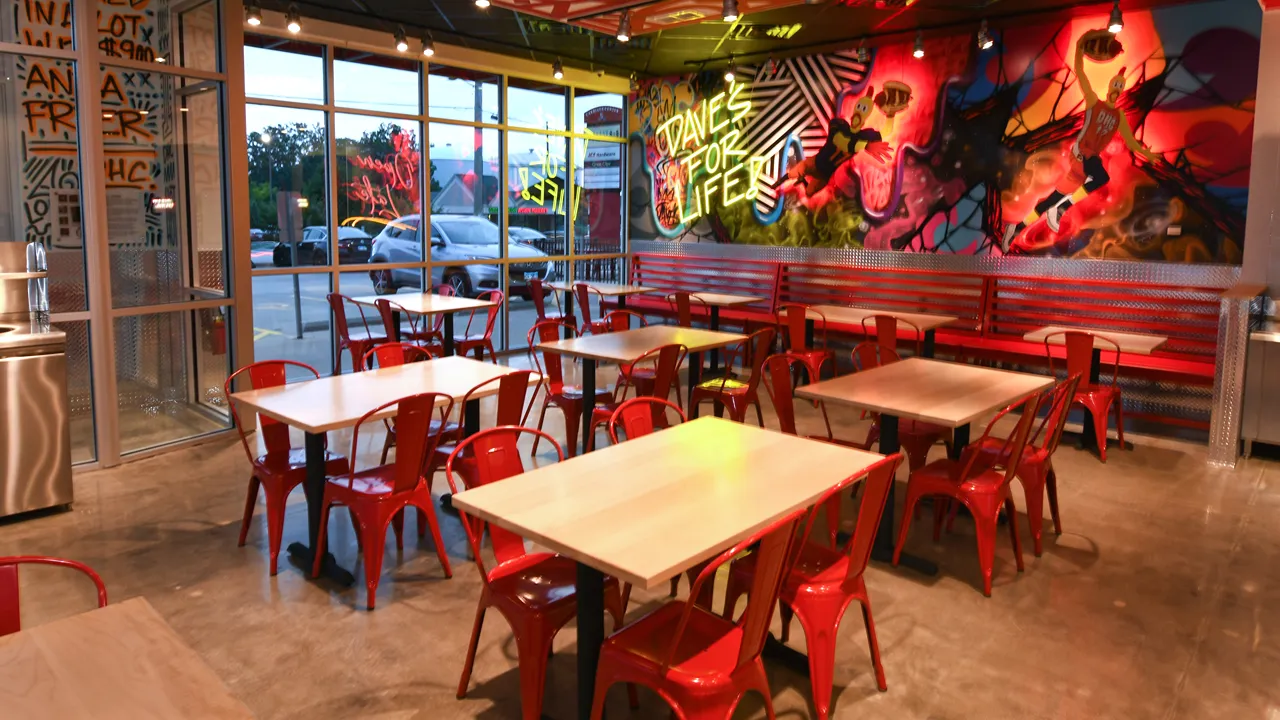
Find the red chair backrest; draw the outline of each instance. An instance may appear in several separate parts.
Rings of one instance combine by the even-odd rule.
[[[396,343],[387,343],[376,346],[367,351],[364,356],[364,369],[373,369],[375,359],[378,368],[383,368],[403,365],[409,362],[429,360],[436,357],[429,349],[411,343],[400,342]]]
[[[573,289],[576,300],[580,308],[583,318],[584,325],[588,324],[592,322],[592,314],[590,306],[590,293],[591,289],[588,284],[579,282],[574,284]]]
[[[38,564],[68,567],[82,572],[94,582],[97,590],[99,607],[105,607],[108,603],[107,591],[101,578],[93,569],[77,561],[43,556],[9,556],[0,558],[0,637],[21,630],[20,602],[18,575],[18,566],[24,564]]]
[[[793,435],[798,435],[793,399],[794,389],[792,383],[793,369],[806,367],[803,356],[793,353],[774,354],[766,358],[763,369],[765,387],[775,411],[782,432]]]
[[[652,397],[666,398],[674,385],[680,368],[688,356],[688,348],[681,344],[668,344],[648,351],[628,365],[628,371],[633,372],[638,366],[653,361],[655,368],[655,373]]]
[[[464,490],[500,481],[524,473],[525,469],[518,442],[522,435],[538,436],[550,442],[556,453],[557,461],[563,461],[564,455],[559,443],[547,433],[529,428],[512,426],[500,426],[481,431],[465,439],[456,446],[445,465],[446,479],[453,494],[458,494],[459,488],[455,478],[462,480]],[[479,518],[473,518],[460,511],[467,537],[484,582],[488,584],[491,572],[486,569],[481,551],[484,537],[487,531],[498,567],[523,557],[526,553],[524,541],[518,534],[487,523]],[[455,462],[463,462],[464,455],[469,470],[467,474],[455,471]]]
[[[619,309],[607,313],[602,320],[605,324],[610,332],[619,332],[631,329],[631,323],[633,319],[637,321],[637,327],[648,327],[648,320],[640,313],[634,311],[623,309]]]
[[[868,469],[857,516],[857,525],[846,549],[850,560],[846,579],[851,580],[861,575],[867,566],[877,530],[886,507],[889,491],[895,480],[896,473],[905,456],[900,452],[880,460]],[[820,501],[817,507],[821,507],[825,504]]]
[[[286,384],[288,367],[292,366],[303,369],[311,375],[312,379],[320,377],[318,371],[309,365],[291,360],[268,360],[254,363],[241,368],[230,375],[224,383],[224,395],[231,408],[233,421],[251,464],[256,462],[256,456],[249,444],[247,434],[260,426],[262,439],[268,454],[290,451],[289,426],[267,416],[260,416],[255,412],[253,422],[247,430],[239,417],[235,403],[229,399],[236,379],[243,374],[247,375],[252,389],[260,389],[280,386]]]
[[[864,341],[854,347],[851,354],[852,360],[856,370],[866,370],[899,361],[900,357],[895,350],[883,348],[877,341]]]
[[[882,351],[893,352],[896,358],[897,337],[898,327],[900,323],[912,329],[915,334],[915,354],[920,356],[922,349],[923,333],[919,327],[912,322],[889,315],[877,314],[862,318],[861,325],[865,336],[869,336],[868,320],[874,321],[876,336],[876,342]]]
[[[492,290],[478,295],[478,300],[496,303],[486,308],[486,322],[483,337],[487,339],[491,338],[499,313],[503,306],[504,296],[500,290]],[[469,335],[472,323],[477,311],[473,310],[468,317],[468,321],[464,334]]]
[[[327,298],[334,318],[335,328],[338,337],[344,341],[350,341],[350,335],[345,305],[349,303],[356,308],[360,316],[362,326],[367,333],[369,329],[368,321],[361,304],[355,302],[347,296],[337,293],[328,293]],[[388,333],[391,327],[387,327]]]
[[[452,285],[447,284],[443,284],[433,288],[431,292],[439,296],[452,297],[456,296],[456,292]],[[444,324],[445,313],[437,313],[432,320],[432,330],[436,332],[440,332]]]
[[[547,320],[536,323],[527,333],[527,342],[537,370],[548,384],[550,393],[560,393],[564,388],[562,357],[558,354],[544,352],[536,349],[537,343],[548,343],[560,340],[566,330],[577,330],[567,322],[556,320]]]
[[[775,332],[773,328],[764,328],[753,333],[741,344],[744,354],[744,364],[750,363],[751,373],[748,382],[747,395],[755,394],[762,379],[763,373],[763,364],[768,356],[768,352],[772,345]]]
[[[611,416],[608,425],[608,430],[612,443],[617,444],[620,440],[617,430],[620,425],[626,439],[631,440],[650,434],[660,427],[667,427],[666,410],[672,409],[678,418],[677,424],[685,422],[687,418],[677,405],[664,399],[653,397],[636,397],[622,403]]]
[[[1038,439],[1042,443],[1040,447],[1050,456],[1054,453],[1061,439],[1072,400],[1081,378],[1081,374],[1074,374],[1063,380],[1046,392],[1046,399],[1042,399],[1041,406],[1048,404],[1048,410],[1044,419],[1028,441],[1034,447]],[[1047,432],[1047,437],[1041,437]]]
[[[498,388],[497,394],[496,426],[521,425],[531,380],[535,373],[530,370],[513,370],[507,374],[481,382],[472,388],[463,396],[462,404],[464,408],[474,395],[489,391],[496,382]]]
[[[713,582],[716,572],[721,565],[755,545],[756,567],[748,597],[747,607],[737,622],[742,631],[742,641],[735,669],[740,668],[758,656],[763,648],[784,575],[785,566],[791,555],[792,544],[796,538],[796,530],[801,518],[808,510],[803,509],[794,512],[768,525],[724,552],[708,563],[693,582],[689,598],[697,598],[705,582]],[[706,612],[692,602],[688,602],[671,638],[671,644],[663,665],[664,672],[675,661],[681,638],[692,612]]]
[[[1021,408],[1021,414],[1013,433],[1004,439],[1000,452],[994,456],[1000,458],[996,467],[1003,465],[1004,472],[1003,485],[1008,485],[1014,477],[1030,434],[1031,428],[1035,422],[1042,394],[1034,393],[1011,404],[996,415],[989,423],[983,435],[971,448],[982,448],[996,426],[1003,418],[1015,409]],[[961,482],[971,480],[990,467],[976,465],[976,461],[985,454],[978,452],[966,452],[964,463],[956,480]]]
[[[696,304],[705,316],[709,308],[708,304],[700,298],[686,291],[677,291],[667,295],[666,300],[676,316],[677,325],[689,328],[693,327],[694,313],[693,309]]]
[[[1051,339],[1059,337],[1063,339],[1066,350],[1066,371],[1068,376],[1080,374],[1083,382],[1089,382],[1091,376],[1092,354],[1098,343],[1114,353],[1114,363],[1112,373],[1112,384],[1115,385],[1117,379],[1120,351],[1119,345],[1109,338],[1084,331],[1062,331],[1047,334],[1043,339],[1051,373],[1055,371]]]
[[[425,474],[429,460],[433,455],[440,438],[439,433],[431,433],[431,424],[437,407],[441,408],[444,418],[453,412],[454,400],[449,395],[438,393],[423,393],[408,396],[384,404],[367,412],[357,421],[352,434],[352,455],[353,465],[359,449],[359,437],[362,426],[376,415],[391,407],[397,407],[394,417],[396,433],[396,452],[393,464],[393,490],[399,493],[413,489]]]
[[[800,353],[808,351],[806,340],[806,323],[808,318],[809,308],[805,305],[797,303],[783,303],[779,305],[780,322],[786,333],[788,351],[792,353]],[[821,321],[822,331],[825,337],[826,329],[825,316]],[[820,311],[812,311],[820,315]]]
[[[537,321],[546,320],[546,313],[544,293],[542,280],[537,278],[530,278],[527,282],[532,300],[534,304]]]

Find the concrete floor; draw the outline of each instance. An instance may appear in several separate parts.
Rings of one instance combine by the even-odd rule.
[[[853,718],[1280,718],[1280,646],[1271,623],[1280,624],[1280,576],[1273,572],[1280,549],[1280,464],[1250,459],[1231,472],[1207,469],[1203,446],[1139,438],[1132,452],[1113,451],[1105,467],[1093,456],[1064,445],[1057,457],[1065,535],[1047,530],[1044,557],[1033,558],[1023,515],[1018,520],[1026,549],[1026,572],[1016,573],[1006,535],[1000,535],[992,598],[982,597],[972,525],[962,520],[936,545],[925,522],[913,528],[908,546],[918,554],[940,562],[940,577],[926,578],[873,563],[867,574],[890,690],[877,692],[857,611],[840,630],[834,716]],[[358,573],[351,590],[312,583],[283,559],[278,577],[267,575],[264,520],[256,515],[247,548],[235,547],[249,464],[232,436],[166,455],[78,476],[73,511],[0,524],[0,554],[54,554],[82,560],[100,570],[114,601],[144,595],[259,718],[519,718],[520,710],[514,641],[500,614],[489,613],[467,699],[454,695],[480,588],[458,520],[442,515],[455,576],[445,580],[429,542],[409,545],[400,555],[389,540],[377,611],[366,613],[358,557],[348,522],[331,523],[332,542],[340,562]],[[87,583],[52,568],[23,572],[25,622],[32,625],[92,606]],[[558,636],[549,673],[545,713],[552,718],[573,718],[576,638],[571,624]],[[808,679],[780,666],[769,666],[771,684],[779,717],[809,717]],[[642,693],[642,710],[629,714],[623,692],[614,690],[611,717],[667,717],[658,696]],[[285,543],[306,538],[305,507],[296,491],[286,520]],[[861,437],[867,430],[855,413],[831,411],[838,437]],[[802,431],[818,432],[821,419],[801,403]],[[734,717],[764,717],[760,701],[748,698]],[[349,437],[334,433],[332,447],[345,450]],[[660,595],[636,594],[646,605],[661,602]],[[803,633],[795,632],[791,644],[803,649]],[[547,427],[560,436],[558,413]]]

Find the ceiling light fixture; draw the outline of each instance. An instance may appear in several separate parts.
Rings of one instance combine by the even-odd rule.
[[[925,56],[924,44],[922,32],[918,30],[913,51],[913,56],[919,60]]]
[[[737,0],[724,0],[723,5],[722,18],[724,22],[734,22],[738,20],[739,16]]]
[[[297,34],[301,32],[300,14],[296,4],[290,4],[287,11],[287,28],[290,33]]]
[[[563,79],[564,75],[563,66],[560,59],[556,59],[552,66],[552,73],[554,78],[558,80]]]
[[[630,75],[630,88],[631,92],[635,92],[639,90],[639,83],[638,78],[636,73],[632,72]]]
[[[422,38],[422,55],[428,57],[434,56],[435,50],[433,40],[429,33]]]
[[[395,33],[395,46],[396,50],[403,53],[410,49],[404,29],[401,25]]]
[[[987,22],[984,18],[977,35],[977,43],[980,50],[987,50],[993,47],[994,43],[993,39],[989,31]]]
[[[624,11],[620,19],[616,35],[618,41],[624,43],[629,42],[631,32],[629,11]]]
[[[478,8],[482,9],[486,9],[491,6],[490,0],[475,0],[475,4]]]
[[[1123,18],[1121,9],[1119,4],[1119,0],[1115,0],[1111,11],[1108,28],[1109,32],[1113,34],[1119,34],[1123,29]]]
[[[726,83],[731,83],[735,81],[736,77],[736,69],[734,61],[730,56],[729,61],[724,73],[724,79]]]
[[[856,58],[859,63],[866,64],[870,63],[871,57],[870,50],[865,45],[865,37],[860,39],[860,41],[856,51]]]
[[[262,17],[260,7],[255,3],[246,4],[246,22],[251,26],[256,27],[262,25]]]

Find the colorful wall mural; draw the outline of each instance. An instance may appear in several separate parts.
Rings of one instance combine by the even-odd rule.
[[[869,249],[961,254],[1024,255],[1211,263],[1241,262],[1262,12],[1248,0],[1222,1],[1125,14],[1125,30],[1113,37],[1103,14],[1006,32],[991,50],[979,52],[972,34],[926,40],[924,58],[912,57],[912,43],[877,48],[861,63],[855,50],[776,61],[741,69],[729,84],[718,72],[644,82],[630,103],[630,229],[632,239]]]

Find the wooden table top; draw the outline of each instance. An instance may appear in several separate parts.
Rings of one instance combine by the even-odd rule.
[[[709,416],[453,496],[454,506],[580,562],[649,590],[700,562],[709,559],[774,520],[813,503],[826,489],[851,476],[857,475],[882,457],[876,454],[784,434]]]
[[[0,638],[0,716],[13,719],[44,718],[54,719],[133,720],[139,718],[200,718],[204,720],[245,720],[254,717],[245,706],[231,695],[224,683],[193,649],[186,645],[145,599],[134,598]]]
[[[407,313],[427,315],[462,312],[484,309],[495,305],[497,303],[461,297],[440,295],[432,293],[407,293],[382,296],[372,295],[352,298],[353,302],[371,306],[379,299],[386,299],[395,304],[401,306]]]
[[[697,293],[690,293],[692,297],[696,298],[709,305],[722,306],[731,306],[746,305],[761,302],[765,302],[767,298],[756,296],[749,296],[730,294],[707,292],[699,292]]]
[[[1017,399],[1052,386],[1056,381],[1051,377],[920,358],[911,358],[884,366],[797,388],[795,396],[852,406],[902,418],[919,420],[953,428],[963,426],[1005,407]]]
[[[836,323],[860,326],[863,319],[879,315],[887,315],[916,325],[923,333],[959,320],[957,317],[949,316],[843,306],[827,305],[814,305],[809,309],[820,311],[828,323]],[[821,320],[821,316],[814,312],[808,312],[807,317],[812,320]],[[868,328],[873,328],[872,323],[868,323]]]
[[[449,395],[457,402],[471,389],[482,382],[511,373],[518,369],[458,356],[437,359],[398,366],[332,376],[270,388],[233,393],[231,398],[241,406],[310,433],[320,433],[351,426],[367,412],[383,404],[411,394],[435,392]],[[475,397],[482,397],[497,393],[499,387],[497,382]],[[396,408],[390,408],[376,417],[393,417]],[[535,372],[530,382],[538,377]]]
[[[608,283],[585,282],[589,287],[605,296],[618,296],[656,292],[656,288],[639,285]],[[557,291],[573,291],[573,285],[565,282],[544,283],[545,286]]]
[[[536,348],[547,352],[607,362],[630,362],[649,351],[668,344],[683,344],[693,353],[743,342],[746,336],[740,334],[664,325],[653,325],[647,327],[618,332],[579,336],[574,338],[539,344]]]
[[[1049,334],[1071,331],[1086,332],[1095,335],[1094,348],[1115,351],[1115,345],[1119,346],[1121,352],[1148,355],[1167,341],[1168,337],[1143,334],[1117,332],[1084,328],[1057,326],[1047,326],[1024,334],[1024,340],[1042,344]],[[1051,345],[1065,345],[1066,336],[1058,335],[1048,340]],[[1098,338],[1103,338],[1115,341],[1114,345]]]

